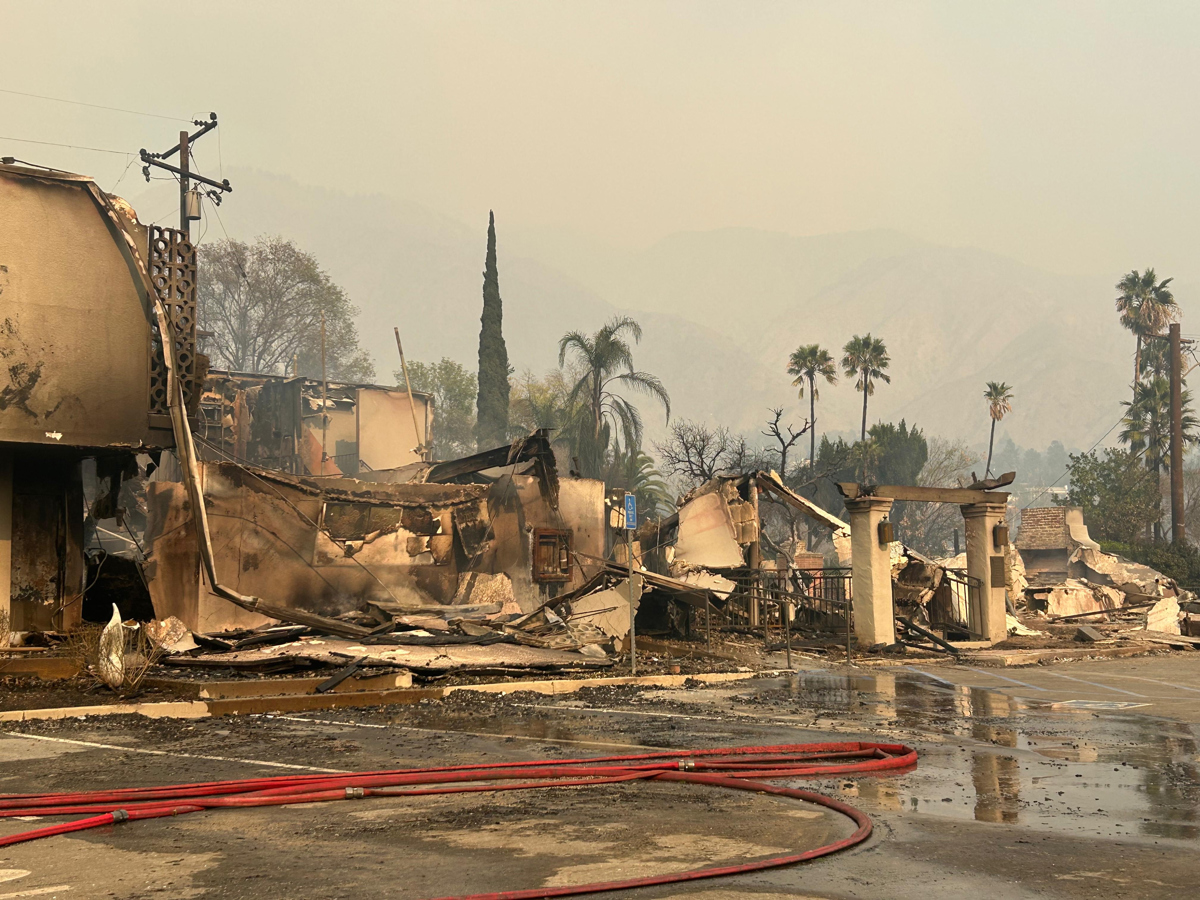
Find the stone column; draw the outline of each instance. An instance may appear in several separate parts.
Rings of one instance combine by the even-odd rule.
[[[844,502],[850,516],[852,556],[852,599],[855,638],[860,647],[867,648],[880,644],[895,644],[895,636],[890,549],[887,545],[880,546],[878,526],[892,506],[893,500],[868,496]]]
[[[11,563],[12,533],[13,461],[11,451],[0,445],[0,617],[11,623]],[[0,635],[0,642],[8,636]]]
[[[994,644],[1005,640],[1007,636],[1005,594],[1005,573],[1004,548],[994,546],[994,526],[1005,523],[1006,505],[1002,503],[981,503],[961,506],[965,527],[967,574],[981,581],[979,629],[984,639]]]

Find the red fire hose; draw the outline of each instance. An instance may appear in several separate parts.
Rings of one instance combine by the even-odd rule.
[[[807,778],[903,771],[916,766],[917,752],[903,745],[849,742],[678,751],[560,761],[539,761],[323,775],[300,775],[78,793],[0,795],[0,817],[86,815],[76,820],[0,837],[0,847],[131,820],[167,817],[209,809],[242,808],[353,799],[613,784],[637,780],[674,781],[752,791],[808,801],[847,816],[858,826],[850,836],[815,849],[748,863],[608,882],[481,894],[438,900],[531,900],[704,879],[786,866],[837,852],[864,841],[871,834],[871,819],[853,807],[817,793],[767,784],[762,779]]]

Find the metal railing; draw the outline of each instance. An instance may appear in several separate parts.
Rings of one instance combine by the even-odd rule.
[[[982,583],[980,579],[966,574],[962,571],[947,569],[941,582],[928,604],[927,610],[931,629],[942,632],[947,639],[983,640],[983,610]]]
[[[767,639],[773,629],[783,632],[791,630],[825,633],[844,633],[848,615],[852,617],[851,602],[852,591],[850,570],[838,568],[818,570],[788,569],[738,570],[726,575],[736,584],[725,607],[727,623],[733,628],[763,632]]]
[[[850,568],[829,567],[819,570],[796,570],[795,574],[803,587],[803,600],[797,608],[797,620],[816,630],[843,632],[849,622],[853,622],[852,603],[852,574]]]

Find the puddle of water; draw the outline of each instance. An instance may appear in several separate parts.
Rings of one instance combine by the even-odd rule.
[[[747,733],[721,714],[723,703],[732,700],[735,710],[753,705],[755,718],[766,720],[803,711],[806,718],[828,718],[869,735],[883,723],[913,735],[922,752],[917,770],[898,776],[817,783],[817,789],[857,799],[865,808],[1024,826],[1086,836],[1147,836],[1200,841],[1200,739],[1192,725],[1127,712],[1119,717],[1098,715],[1095,703],[1053,706],[1045,700],[1023,700],[993,691],[952,683],[915,672],[838,673],[820,670],[746,683],[717,698],[705,698],[666,724],[652,716],[660,706],[646,703],[648,718],[562,720],[562,713],[507,710],[505,716],[406,711],[388,719],[394,725],[453,732],[575,743],[574,753],[603,745],[691,745],[696,737],[733,744],[747,742]],[[1141,705],[1118,701],[1102,708],[1128,711]],[[636,722],[662,729],[657,738]],[[687,695],[672,696],[678,703],[689,703]]]
[[[803,671],[785,678],[759,681],[752,690],[761,697],[794,699],[799,707],[844,717],[851,725],[858,719],[886,719],[913,733],[945,735],[945,744],[924,749],[917,771],[892,779],[859,779],[832,786],[843,795],[869,801],[878,808],[1002,824],[1013,824],[1086,835],[1135,835],[1200,840],[1200,739],[1191,725],[1129,714],[1118,719],[1082,713],[1131,710],[1147,705],[1133,702],[1072,701],[1053,703],[1020,700],[997,692],[944,682],[902,670],[868,674]]]

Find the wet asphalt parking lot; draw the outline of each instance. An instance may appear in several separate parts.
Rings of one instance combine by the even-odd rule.
[[[605,755],[648,748],[695,748],[844,740],[906,742],[921,753],[918,768],[905,774],[810,781],[802,784],[853,804],[873,817],[875,832],[867,842],[838,856],[771,872],[603,896],[657,898],[873,898],[1180,897],[1200,895],[1200,654],[1176,653],[1141,658],[1002,669],[931,665],[817,669],[683,689],[595,688],[567,695],[461,693],[411,706],[307,714],[176,721],[121,717],[7,725],[0,737],[0,792],[56,791],[262,776],[310,770],[355,770]],[[123,825],[0,850],[0,900],[19,897],[216,898],[428,898],[594,881],[766,857],[834,840],[851,831],[846,820],[801,802],[690,785],[641,783],[597,788],[378,800],[204,813]],[[0,835],[45,823],[0,820]]]

